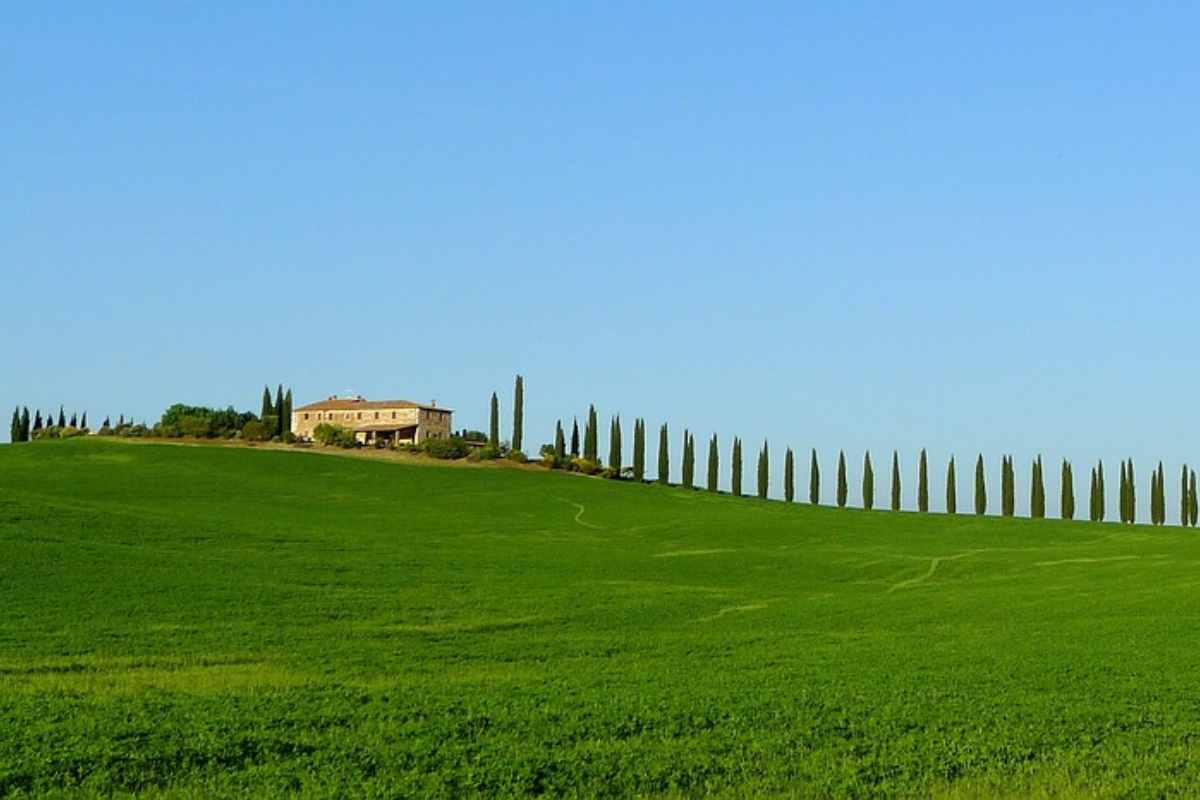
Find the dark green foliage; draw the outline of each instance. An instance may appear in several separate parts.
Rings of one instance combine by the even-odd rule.
[[[918,473],[918,485],[917,500],[918,512],[927,513],[929,509],[929,489],[926,450],[922,449],[919,456]]]
[[[731,494],[736,497],[742,496],[742,447],[740,439],[735,437],[733,441],[731,460]]]
[[[31,429],[31,425],[30,412],[28,407],[23,407],[21,415],[21,441],[26,442],[30,441]]]
[[[66,427],[66,420],[64,412],[63,406],[60,405],[60,409],[58,415],[57,427],[62,428]]]
[[[681,477],[681,485],[685,488],[690,489],[694,488],[695,479],[694,444],[694,439],[686,428],[683,435],[682,452]]]
[[[75,412],[73,412],[68,422],[68,426],[73,428],[77,428],[78,426],[77,416]]]
[[[790,447],[785,449],[784,470],[784,494],[785,502],[789,503],[794,502],[795,494],[795,476],[794,453]]]
[[[645,482],[645,457],[646,451],[645,428],[645,424],[643,419],[637,418],[635,422],[633,448],[633,479],[639,483]]]
[[[1039,455],[1033,462],[1032,467],[1030,505],[1030,513],[1032,519],[1045,519],[1045,492],[1041,457]]]
[[[269,387],[265,385],[264,387],[260,415],[260,419],[265,419],[273,416],[277,413],[273,404]]]
[[[1002,505],[1001,512],[1004,517],[1012,517],[1015,513],[1015,473],[1012,456],[1008,455],[1002,458],[1002,494],[1001,501]]]
[[[88,430],[87,412],[86,411],[82,414],[79,427],[84,430]]]
[[[470,448],[462,438],[455,436],[437,437],[427,439],[422,443],[421,448],[426,454],[433,458],[445,460],[452,460],[464,458],[470,453]]]
[[[982,515],[986,514],[987,508],[987,499],[985,469],[982,455],[978,455],[975,471],[975,485],[974,510],[976,515]]]
[[[1181,478],[1180,511],[1180,525],[1186,528],[1190,523],[1190,502],[1188,481],[1189,473],[1189,468],[1185,463],[1182,468]]]
[[[1127,518],[1128,524],[1134,524],[1136,521],[1137,499],[1136,483],[1134,465],[1132,458],[1127,461]]]
[[[716,434],[712,434],[709,444],[707,463],[707,483],[706,487],[709,492],[715,493],[718,491],[719,471],[719,463],[718,442]]]
[[[667,423],[663,423],[660,428],[660,432],[657,465],[657,482],[665,485],[669,483],[670,475],[669,444],[668,426]]]
[[[946,484],[946,512],[949,514],[957,514],[956,467],[953,455],[948,462]]]
[[[275,435],[280,436],[284,433],[285,428],[284,415],[285,411],[284,392],[282,384],[278,385],[275,404],[276,422]]]
[[[1197,481],[1196,472],[1192,469],[1189,476],[1189,487],[1188,491],[1190,510],[1190,526],[1195,528],[1200,520],[1200,498],[1197,491]]]
[[[862,504],[864,509],[868,511],[873,510],[874,498],[874,478],[872,465],[869,451],[864,454],[862,485]]]
[[[324,422],[313,428],[313,438],[317,443],[327,446],[334,446],[348,449],[355,447],[357,443],[353,431],[343,426]],[[243,437],[248,439],[261,440],[270,437],[270,432],[262,427],[262,422],[250,421],[243,430]]]
[[[513,429],[511,446],[513,450],[521,451],[523,443],[523,378],[520,374],[515,377],[514,394]],[[611,454],[611,444],[610,446],[610,456]]]
[[[555,438],[553,450],[554,458],[558,461],[565,461],[566,457],[566,447],[565,436],[561,420],[557,420],[556,423]]]
[[[285,393],[283,407],[281,414],[284,434],[293,432],[292,420],[293,408],[293,398],[292,389],[288,388]]]
[[[570,454],[572,458],[576,458],[580,456],[580,436],[577,418],[573,418],[573,423],[570,444]]]
[[[10,443],[18,443],[22,442],[20,420],[20,413],[19,409],[15,408],[12,417],[10,428]]]
[[[818,505],[820,496],[820,474],[818,461],[816,452],[814,447],[811,453],[809,498],[811,505]]]
[[[39,431],[43,428],[43,424],[42,415],[40,409],[37,410],[32,429],[33,433]]]
[[[898,455],[898,451],[894,450],[893,455],[890,506],[892,511],[897,512],[901,510],[901,478]]]
[[[764,443],[758,457],[757,468],[757,496],[761,499],[766,499],[768,495],[769,469],[769,465],[768,444],[764,439]]]
[[[1096,470],[1094,466],[1091,471],[1089,490],[1089,521],[1094,522],[1098,521],[1098,482]]]
[[[620,419],[619,414],[611,420],[610,427],[610,432],[608,462],[608,468],[614,477],[620,477],[620,473],[622,466],[622,439]]]
[[[1075,516],[1075,501],[1072,466],[1065,458],[1062,465],[1060,484],[1060,509],[1061,517],[1065,520],[1073,520]]]
[[[494,391],[490,399],[489,424],[489,429],[488,446],[499,451],[500,446],[499,419],[499,407],[497,394]]]
[[[1165,477],[1163,465],[1160,460],[1152,478],[1152,524],[1163,526],[1166,522]]]
[[[201,438],[218,438],[229,437],[243,430],[246,424],[255,418],[251,412],[237,412],[231,407],[222,409],[174,404],[164,411],[155,429],[158,435],[170,437],[183,436]],[[268,427],[268,440],[274,433],[275,427]]]
[[[1097,479],[1097,490],[1096,521],[1100,522],[1104,521],[1106,514],[1106,502],[1104,474],[1102,460],[1097,465],[1096,471]]]
[[[593,462],[598,462],[598,417],[594,406],[589,406],[588,414],[585,426],[583,446],[583,458],[588,461]]]
[[[844,452],[839,451],[837,474],[836,501],[839,508],[844,508],[846,504],[848,496],[848,484]]]
[[[1119,490],[1119,521],[1123,524],[1128,521],[1128,478],[1126,462],[1122,459],[1120,467]]]

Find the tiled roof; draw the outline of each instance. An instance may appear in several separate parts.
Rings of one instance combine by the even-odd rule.
[[[310,411],[343,410],[351,411],[364,410],[376,410],[409,409],[415,408],[448,412],[453,410],[433,405],[416,403],[405,400],[370,401],[365,399],[331,398],[299,407],[295,411]]]

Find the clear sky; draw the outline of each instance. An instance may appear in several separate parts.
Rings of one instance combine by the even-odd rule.
[[[944,458],[958,454],[961,505],[970,501],[970,464],[985,453],[996,499],[1000,453],[1016,455],[1022,507],[1030,456],[1046,457],[1051,509],[1057,511],[1057,459],[1071,457],[1083,491],[1092,459],[1106,458],[1113,509],[1118,458],[1135,456],[1144,501],[1152,460],[1168,464],[1168,506],[1174,519],[1180,462],[1200,463],[1197,437],[1198,184],[1200,8],[1186,3],[754,3],[215,3],[27,4],[6,10],[0,61],[0,267],[4,279],[2,408],[16,403],[153,419],[172,401],[257,408],[263,383],[293,385],[298,404],[337,392],[428,400],[456,408],[455,426],[482,427],[493,388],[508,402],[514,373],[526,375],[528,450],[552,438],[553,422],[597,404],[607,432],[607,413],[670,422],[676,455],[680,428],[721,435],[744,437],[750,478],[755,447],[769,437],[778,475],[783,446],[820,449],[830,498],[837,449],[847,450],[855,499],[863,450],[873,451],[882,496],[890,450],[900,449],[910,484],[918,448],[929,448],[935,507],[940,509]]]

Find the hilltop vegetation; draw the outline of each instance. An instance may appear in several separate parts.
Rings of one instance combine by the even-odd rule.
[[[289,452],[131,444],[93,438],[0,447],[0,719],[0,795],[147,793],[214,796],[297,792],[308,796],[723,795],[1192,795],[1200,781],[1194,732],[1200,544],[1187,529],[831,509],[539,472],[403,465]]]

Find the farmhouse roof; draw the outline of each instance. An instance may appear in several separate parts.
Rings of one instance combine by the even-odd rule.
[[[413,408],[451,412],[451,409],[431,404],[425,404],[404,400],[386,400],[372,401],[360,398],[330,398],[324,400],[308,404],[295,409],[296,411],[361,410],[407,409]]]

